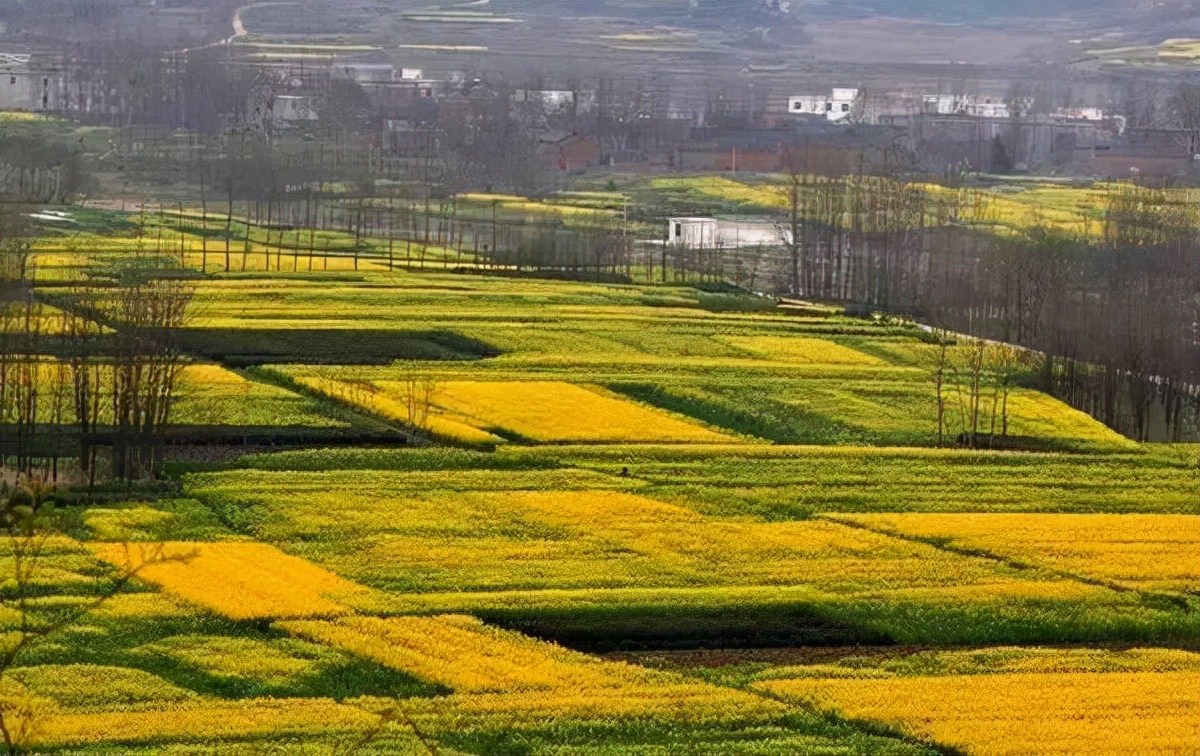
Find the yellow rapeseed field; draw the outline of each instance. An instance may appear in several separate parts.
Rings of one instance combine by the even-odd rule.
[[[361,256],[356,265],[352,254],[325,254],[319,251],[310,259],[307,251],[287,249],[280,253],[276,246],[269,246],[253,243],[248,254],[243,255],[242,242],[235,242],[230,259],[230,272],[256,272],[277,271],[288,272],[333,271],[346,272],[351,271],[388,270],[388,262],[377,257]],[[224,242],[209,242],[207,255],[197,241],[189,240],[183,259],[185,266],[198,268],[204,265],[207,271],[225,271]],[[165,249],[164,253],[173,256],[178,254],[177,250]]]
[[[432,617],[393,617],[384,619],[364,616],[354,616],[331,620],[296,620],[277,623],[278,627],[311,640],[340,648],[464,693],[507,692],[573,687],[577,688],[610,687],[614,684],[605,673],[603,662],[516,634],[489,627],[469,616],[443,615]]]
[[[88,664],[50,664],[11,670],[11,676],[32,694],[62,707],[77,708],[85,707],[92,708],[124,707],[136,704],[160,705],[167,703],[198,700],[199,696],[194,692],[177,686],[151,673],[138,669]]]
[[[404,400],[407,389],[400,382],[390,381],[379,381],[372,384],[372,390],[367,400],[367,406],[386,416],[411,425],[423,424],[424,429],[438,435],[459,440],[471,444],[496,444],[505,443],[504,439],[472,425],[469,418],[442,410],[436,406],[429,407],[426,417],[420,419],[411,417],[408,405]]]
[[[954,546],[985,551],[1043,567],[1141,589],[1186,592],[1200,591],[1200,516],[1155,514],[849,514],[831,517],[864,524],[874,529],[925,539],[945,540]]]
[[[799,703],[805,702],[836,711],[848,717],[876,721],[898,727],[916,737],[946,744],[979,756],[1025,754],[1074,756],[1183,755],[1200,753],[1200,676],[1194,672],[1042,673],[1028,673],[880,679],[797,679],[754,682],[752,689]]]
[[[114,595],[99,605],[92,613],[99,617],[117,619],[140,619],[150,621],[184,617],[189,616],[189,611],[176,599],[172,599],[169,595],[156,592],[147,592],[143,593],[123,593]]]
[[[574,687],[556,690],[506,693],[456,694],[441,699],[413,698],[403,700],[400,705],[408,717],[424,731],[436,734],[459,732],[463,729],[504,730],[548,727],[559,719],[600,723],[611,726],[616,721],[629,726],[638,721],[694,728],[734,724],[742,726],[768,722],[787,712],[777,701],[740,691],[681,679],[678,683],[651,686],[633,685],[615,688],[583,690]]]
[[[94,544],[93,549],[100,558],[125,570],[136,571],[137,577],[158,585],[169,592],[235,620],[345,615],[349,610],[335,601],[338,596],[366,593],[366,589],[300,559],[288,555],[269,545],[250,542],[201,543],[170,542],[159,544]]]
[[[778,703],[753,695],[623,663],[605,661],[509,631],[489,627],[473,617],[446,615],[433,617],[399,617],[383,619],[357,616],[325,621],[288,621],[275,624],[283,630],[357,654],[456,690],[453,696],[425,701],[410,699],[403,704],[409,715],[433,731],[453,731],[466,717],[476,728],[482,721],[512,728],[529,724],[543,726],[555,718],[596,719],[623,717],[693,722],[764,717],[778,714],[785,710]]]
[[[1110,446],[1137,449],[1137,444],[1084,413],[1046,394],[1026,389],[1018,389],[1009,396],[1009,434],[1047,438],[1068,438],[1101,443]]]
[[[33,733],[32,744],[40,746],[67,746],[106,742],[129,743],[177,739],[210,741],[214,739],[296,735],[322,735],[345,730],[363,729],[377,722],[376,716],[362,709],[325,699],[290,698],[286,699],[253,699],[237,701],[208,701],[200,703],[183,703],[159,710],[91,713],[58,713],[40,722]]]
[[[289,653],[271,644],[251,638],[198,635],[179,635],[142,646],[138,651],[165,656],[190,668],[199,670],[216,678],[251,680],[282,684],[313,671],[312,659]]]
[[[413,606],[418,592],[443,593],[429,606],[462,608],[451,592],[488,602],[487,594],[505,591],[564,591],[720,588],[727,591],[752,586],[772,586],[777,590],[805,587],[835,594],[911,590],[978,591],[982,601],[993,595],[1090,597],[1110,592],[1098,587],[1041,573],[1008,569],[991,560],[952,553],[930,546],[826,520],[767,522],[707,516],[685,507],[597,485],[623,478],[592,480],[571,476],[514,478],[500,491],[473,490],[469,473],[452,473],[449,478],[419,473],[406,474],[414,490],[397,490],[381,472],[379,490],[367,487],[349,501],[323,496],[316,476],[289,477],[263,482],[263,492],[305,527],[354,540],[355,549],[329,549],[322,543],[298,544],[308,557],[341,575],[373,585],[402,583],[409,591],[393,598],[391,606]],[[290,525],[265,529],[264,537],[295,537]],[[287,493],[271,491],[271,485],[287,485]],[[468,491],[444,490],[457,484]],[[345,598],[346,606],[365,605]]]
[[[774,361],[829,365],[872,366],[885,367],[889,364],[878,358],[825,339],[794,336],[739,336],[721,338],[722,342]]]
[[[717,176],[699,176],[682,178],[654,178],[650,184],[657,189],[685,189],[731,201],[755,204],[770,207],[782,207],[787,200],[785,186],[772,184],[752,185]]]
[[[297,382],[332,398],[358,405],[387,418],[411,425],[422,424],[424,430],[439,436],[471,444],[493,445],[503,443],[504,439],[473,426],[464,418],[431,408],[429,414],[420,420],[411,417],[408,406],[402,399],[402,394],[398,383],[383,381],[365,386],[329,378],[313,376],[296,377]]]
[[[580,538],[593,537],[613,542],[673,569],[696,575],[696,582],[727,582],[735,584],[808,584],[835,591],[888,587],[954,587],[973,584],[999,585],[1011,581],[986,561],[952,554],[930,547],[827,521],[764,523],[707,517],[683,507],[617,491],[536,492],[516,491],[504,494],[507,505],[528,511],[542,522],[574,529]]]
[[[586,387],[558,381],[477,382],[472,380],[440,383],[435,401],[438,407],[471,419],[478,427],[504,429],[534,440],[556,442],[663,442],[716,443],[732,441],[730,437],[685,420]]]

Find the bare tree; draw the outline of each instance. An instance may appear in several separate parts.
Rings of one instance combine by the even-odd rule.
[[[428,430],[430,416],[439,390],[436,380],[428,376],[415,372],[409,372],[401,379],[404,405],[406,410],[408,423],[419,430]]]
[[[946,385],[948,378],[948,372],[951,367],[950,362],[949,348],[954,341],[947,331],[935,328],[932,332],[935,340],[935,365],[932,377],[935,388],[935,393],[938,429],[938,446],[943,446],[944,442],[946,419]]]
[[[68,304],[77,316],[111,327],[111,352],[98,361],[86,351],[73,358],[77,421],[84,427],[93,427],[100,414],[100,390],[107,385],[106,405],[113,428],[113,475],[129,480],[154,473],[159,435],[169,422],[175,399],[176,381],[187,360],[178,342],[179,331],[185,326],[194,292],[193,280],[181,272],[158,267],[162,260],[140,257],[119,268],[91,280]],[[91,327],[76,319],[72,327],[78,339],[86,343]]]
[[[778,235],[789,256],[791,276],[791,293],[796,296],[800,296],[802,292],[801,281],[801,259],[803,244],[801,237],[802,225],[805,221],[803,204],[807,181],[807,175],[804,170],[803,157],[794,149],[790,148],[785,152],[783,161],[784,173],[784,182],[781,190],[786,196],[786,216],[783,222],[779,224]]]
[[[1190,154],[1200,154],[1200,82],[1185,82],[1181,83],[1169,102],[1173,118],[1177,125],[1189,133],[1191,140]]]

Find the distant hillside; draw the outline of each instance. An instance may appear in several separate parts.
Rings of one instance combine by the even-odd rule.
[[[804,3],[819,8],[820,12],[849,17],[880,15],[913,18],[938,22],[969,23],[1003,19],[1042,18],[1069,16],[1079,20],[1082,14],[1094,13],[1105,14],[1129,10],[1139,4],[1133,0],[898,0],[827,0],[821,3]]]
[[[1152,29],[1175,33],[1181,26],[1194,28],[1200,17],[1200,5],[1193,0],[794,0],[788,7],[792,14],[849,19],[862,19],[876,17],[893,17],[933,22],[991,26],[1037,19],[1066,19],[1077,24],[1109,26],[1115,31],[1130,33]],[[744,0],[748,7],[758,6],[757,0]]]

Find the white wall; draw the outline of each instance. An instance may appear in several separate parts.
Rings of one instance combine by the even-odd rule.
[[[762,246],[772,246],[782,244],[780,229],[771,223],[757,222],[719,221],[718,226],[717,237],[722,246],[728,248],[735,248]]]
[[[788,109],[790,113],[801,115],[820,115],[832,122],[838,122],[848,119],[852,114],[854,107],[859,95],[859,90],[848,88],[834,88],[830,97],[810,95],[793,96],[788,99]]]
[[[708,218],[669,218],[668,243],[679,244],[691,248],[715,248],[734,249],[764,246],[776,246],[783,243],[779,229],[775,224],[767,222],[739,221],[727,221]]]
[[[708,218],[669,218],[668,242],[672,244],[681,244],[690,248],[709,248],[717,246],[717,220]]]
[[[28,57],[0,54],[0,110],[26,110],[30,111],[43,110],[42,95],[48,91],[39,73],[30,69]]]
[[[825,116],[829,102],[829,98],[820,96],[795,96],[789,98],[788,110],[792,113],[807,115],[818,115]]]

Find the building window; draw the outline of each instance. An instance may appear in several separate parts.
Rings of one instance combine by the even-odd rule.
[[[804,106],[802,102],[798,101],[794,103],[794,109],[797,110],[803,110]]]
[[[850,105],[848,104],[842,104],[841,108],[842,112],[849,112],[850,110]]]
[[[833,109],[833,103],[827,101],[826,106],[826,111],[830,113]]]
[[[678,238],[682,237],[682,223],[675,223],[675,237]]]

